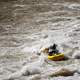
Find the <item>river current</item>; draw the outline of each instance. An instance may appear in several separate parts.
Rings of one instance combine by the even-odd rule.
[[[74,59],[74,57],[76,54],[80,56],[80,1],[78,0],[1,0],[0,3],[0,80],[6,80],[4,79],[11,80],[80,80],[80,59]],[[51,61],[45,62],[44,57],[44,55],[39,55],[41,49],[49,46],[53,44],[53,43],[57,43],[63,51],[65,55],[69,56],[71,58],[67,61],[63,61],[57,62]],[[75,73],[73,76],[63,77],[65,76],[51,77],[48,75],[50,74],[61,68],[66,68],[72,70],[77,69],[79,73]],[[27,69],[31,74],[26,76],[24,75],[23,77],[22,73],[26,73],[27,75]],[[8,78],[12,77],[11,78],[11,79]]]

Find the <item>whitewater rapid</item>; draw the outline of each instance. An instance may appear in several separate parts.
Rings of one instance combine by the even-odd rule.
[[[22,0],[22,2],[7,3],[7,1],[3,6],[4,1],[1,5],[3,10],[2,13],[5,13],[1,15],[6,17],[1,21],[0,26],[1,24],[1,28],[0,30],[2,31],[0,37],[1,42],[0,45],[0,80],[80,80],[80,59],[76,59],[77,57],[80,58],[80,3],[76,2],[71,2],[63,0],[63,2],[55,1],[45,1],[34,2],[26,0]],[[55,43],[59,45],[59,47],[60,51],[70,58],[70,59],[66,61],[62,61],[54,62],[56,61],[51,61],[47,59],[47,55],[41,52],[41,50],[53,44],[54,43]],[[50,75],[54,74],[59,70],[64,69],[62,68],[70,70],[73,72],[75,72],[74,75],[68,76],[67,77],[63,76],[55,76],[51,77]],[[15,22],[12,22],[8,19],[13,18],[13,21]],[[6,11],[8,9],[11,11]]]

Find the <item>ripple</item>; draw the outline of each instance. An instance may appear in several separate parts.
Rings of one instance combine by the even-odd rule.
[[[80,4],[72,4],[68,7],[71,9],[76,10],[80,10]]]
[[[75,50],[76,49],[80,47],[80,16],[80,5],[77,3],[72,3],[77,1],[76,0],[62,0],[60,3],[60,0],[22,0],[18,2],[13,4],[12,3],[8,3],[4,5],[0,4],[1,8],[0,12],[1,14],[1,19],[0,17],[1,22],[0,23],[4,22],[4,26],[0,24],[0,29],[1,33],[7,33],[7,35],[0,35],[0,54],[4,56],[0,58],[3,59],[3,57],[5,57],[5,60],[6,64],[4,65],[0,64],[2,68],[5,66],[5,70],[7,66],[9,70],[10,68],[8,65],[9,61],[7,61],[8,58],[13,65],[12,61],[14,61],[14,65],[16,65],[16,62],[20,61],[24,63],[25,61],[26,62],[25,65],[28,66],[28,63],[31,63],[29,67],[30,72],[32,67],[37,68],[32,70],[35,72],[40,66],[40,68],[43,67],[43,72],[46,73],[46,71],[50,68],[54,69],[54,67],[61,66],[65,66],[75,64],[75,60],[72,60],[57,62],[52,61],[52,64],[48,64],[45,62],[44,57],[43,55],[39,56],[41,55],[37,55],[38,57],[36,58],[37,57],[33,55],[33,50],[34,52],[34,53],[38,53],[42,47],[48,46],[55,42],[58,44],[61,44],[61,48],[63,48],[65,54],[66,54],[71,57]],[[9,23],[11,19],[13,19],[12,23],[9,26],[8,22]],[[30,76],[36,77],[38,76],[34,75],[34,74]],[[17,64],[19,67],[23,67],[24,70],[24,65],[22,66],[20,66]],[[16,76],[20,73],[20,69],[19,69],[18,73]],[[27,76],[25,77],[30,77],[29,79],[33,79],[31,78],[33,77]],[[9,54],[11,54],[14,56],[9,56]],[[61,78],[61,80],[63,80],[66,78]],[[39,75],[43,75],[44,77],[44,73]],[[19,77],[21,78],[22,77],[26,78],[23,76]],[[26,69],[23,71],[26,71],[27,67]],[[27,78],[24,80],[28,79],[29,78]],[[19,2],[23,1],[22,2],[22,3]],[[39,60],[38,58],[40,56]],[[29,57],[29,60],[26,60],[28,59]],[[9,1],[11,0],[7,0]],[[70,1],[70,3],[68,2]],[[6,25],[5,23],[6,21]],[[25,59],[26,57],[27,59]],[[24,60],[24,62],[22,61]],[[51,63],[51,61],[49,62]],[[31,65],[31,69],[30,67]],[[12,68],[11,70],[13,70]],[[57,79],[59,79],[58,77]],[[25,79],[21,79],[23,80]],[[25,54],[22,54],[23,53]],[[72,66],[71,67],[72,69]],[[4,74],[3,75],[4,77]]]

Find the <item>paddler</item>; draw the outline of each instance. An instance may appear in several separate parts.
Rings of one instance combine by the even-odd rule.
[[[59,50],[57,48],[57,44],[54,43],[53,45],[48,48],[48,55],[51,56],[54,54],[59,54]]]

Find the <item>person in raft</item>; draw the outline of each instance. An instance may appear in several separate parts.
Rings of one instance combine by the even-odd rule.
[[[48,55],[51,56],[54,54],[59,54],[59,50],[57,48],[57,44],[54,43],[53,45],[48,48]]]

